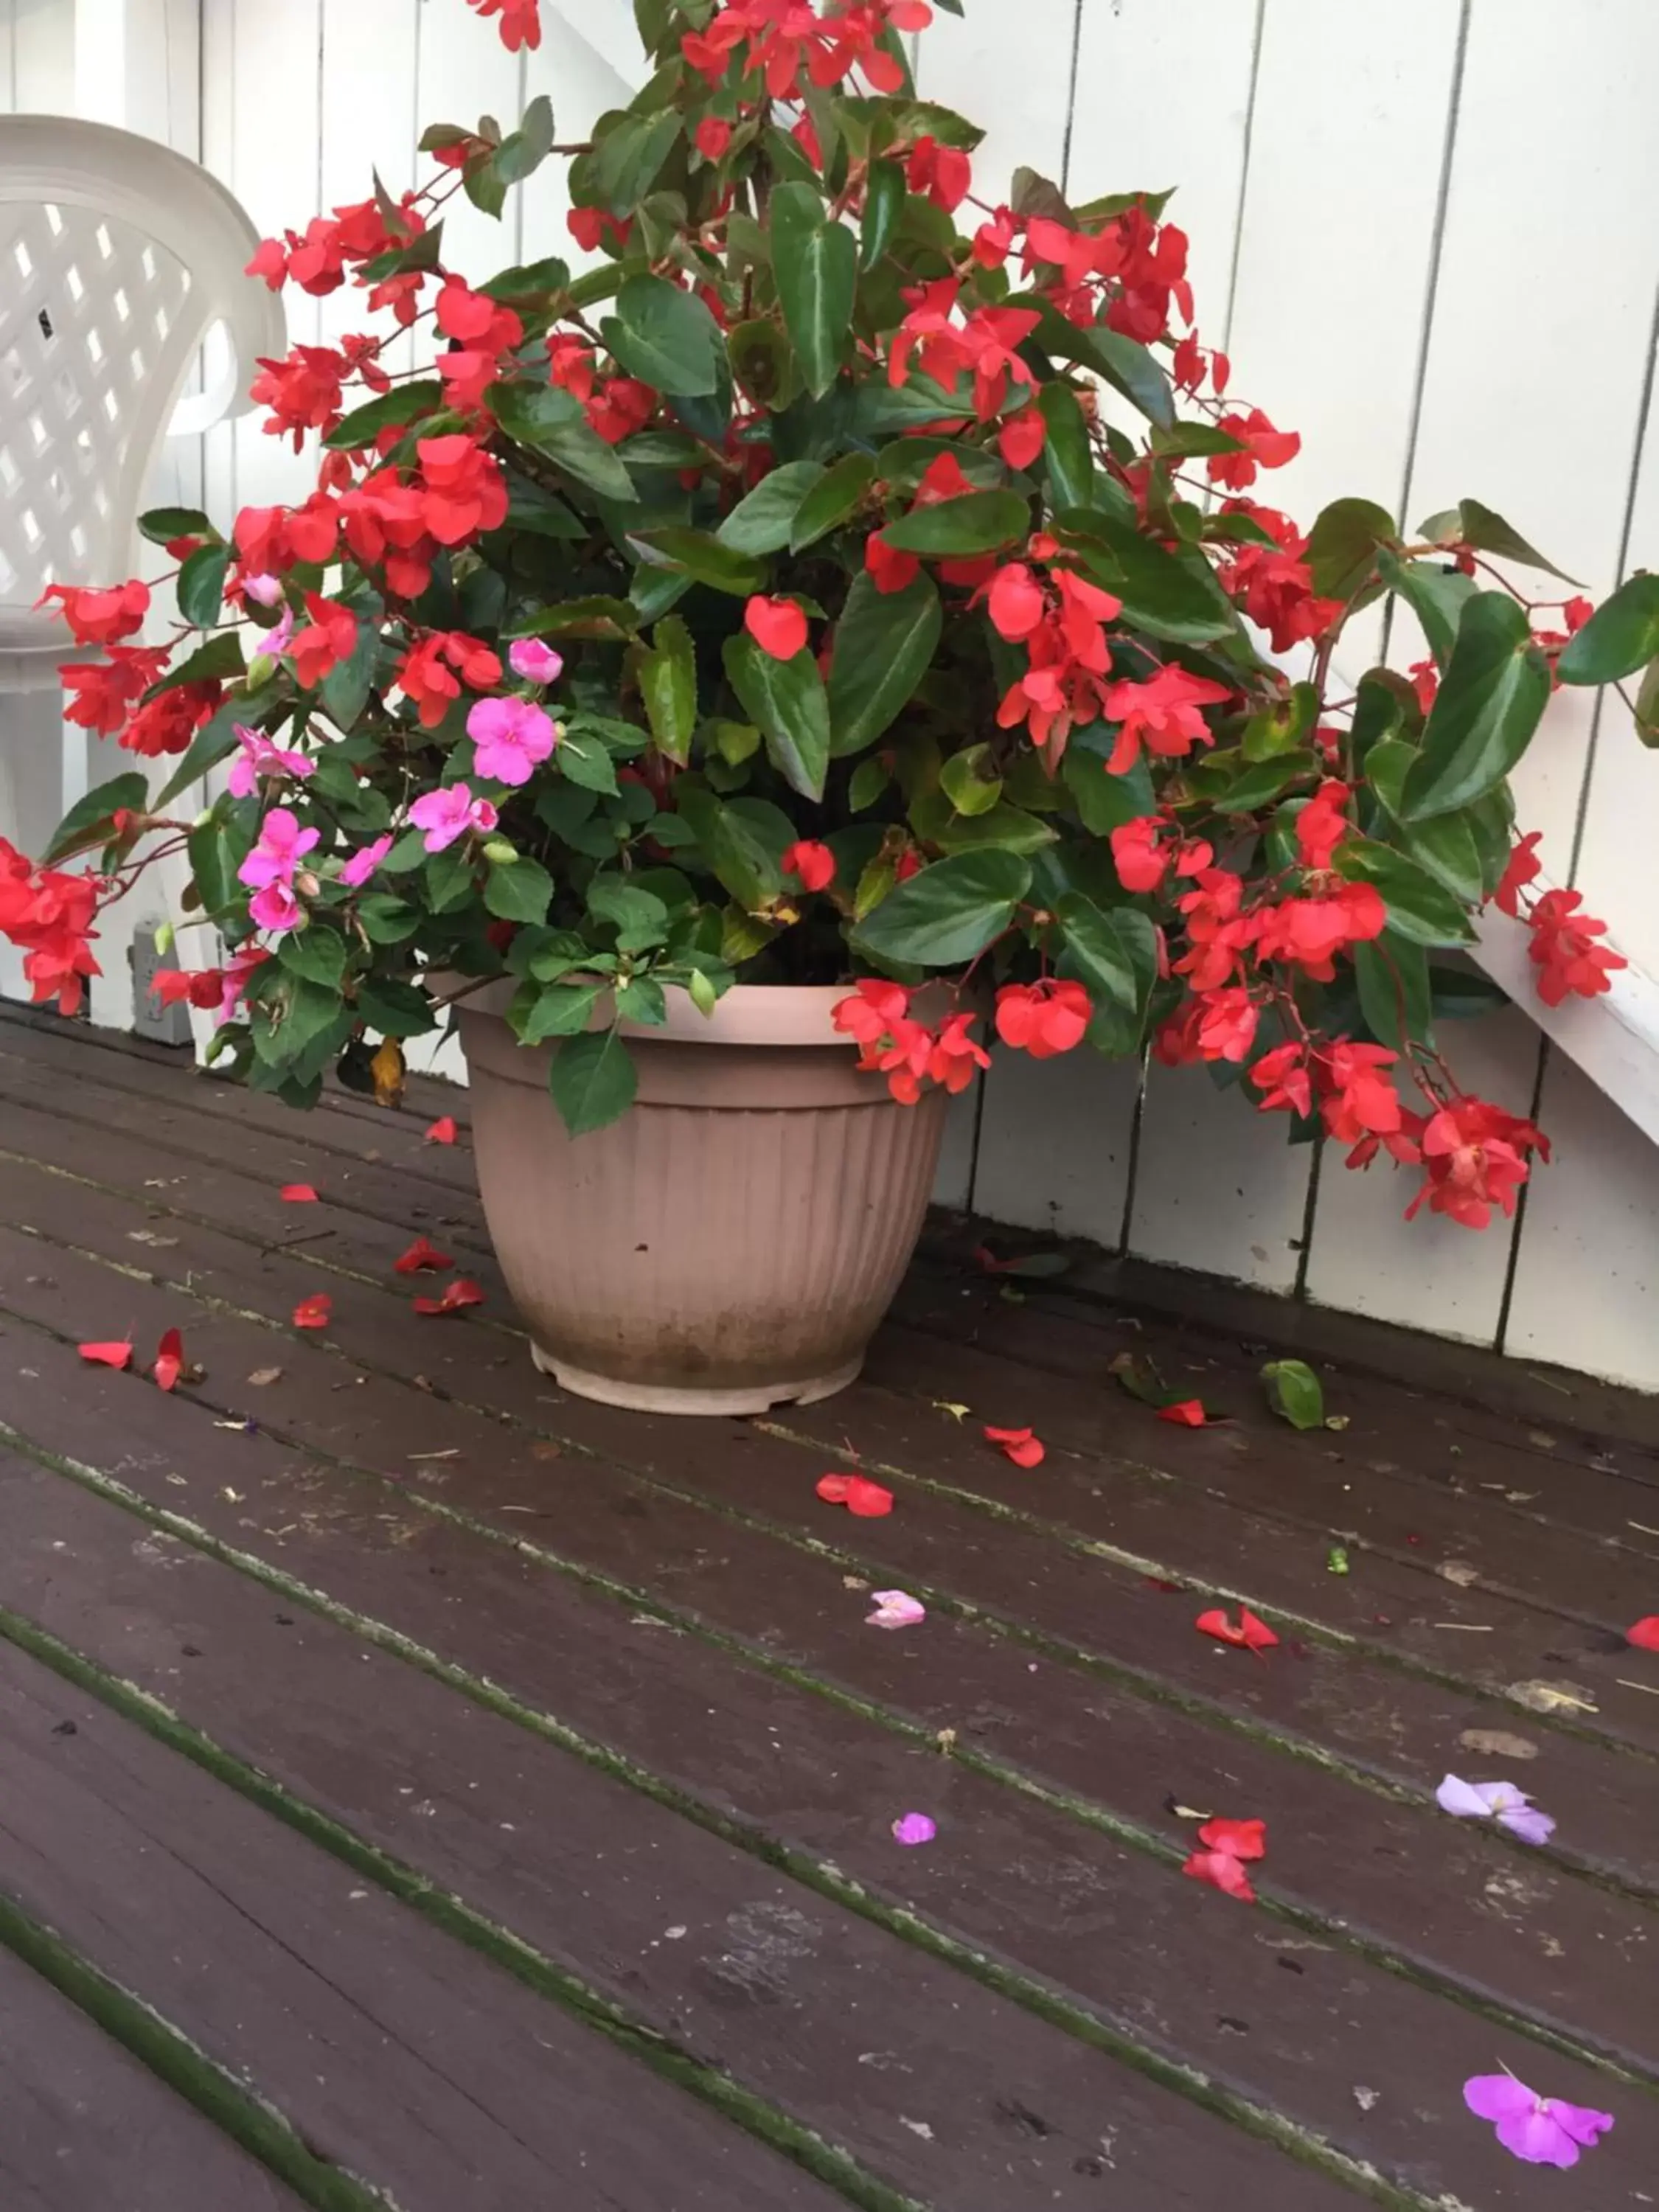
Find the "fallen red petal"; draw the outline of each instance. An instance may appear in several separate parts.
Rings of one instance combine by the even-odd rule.
[[[81,1344],[78,1347],[80,1357],[88,1363],[101,1364],[118,1370],[127,1369],[132,1359],[133,1347],[131,1342],[104,1341]]]
[[[821,1477],[816,1486],[816,1494],[825,1502],[839,1504],[845,1503],[851,1478],[844,1474],[830,1473]]]
[[[183,1369],[183,1348],[181,1333],[173,1327],[165,1332],[160,1342],[153,1369],[153,1378],[162,1391],[172,1392]]]
[[[1255,1894],[1243,1868],[1237,1859],[1223,1851],[1200,1851],[1193,1853],[1184,1863],[1181,1872],[1189,1878],[1204,1882],[1243,1902],[1255,1902]]]
[[[439,1118],[428,1127],[424,1133],[424,1141],[453,1146],[457,1141],[458,1132],[456,1121],[453,1117],[446,1115]]]
[[[982,1431],[987,1440],[997,1445],[1009,1460],[1018,1466],[1027,1468],[1041,1464],[1046,1456],[1046,1448],[1030,1428],[1005,1429],[988,1425]]]
[[[318,1194],[315,1188],[308,1184],[301,1183],[291,1183],[283,1187],[280,1195],[284,1202],[294,1203],[318,1202]]]
[[[1205,1426],[1209,1419],[1200,1400],[1192,1399],[1165,1405],[1158,1409],[1156,1417],[1162,1421],[1195,1428]]]
[[[1265,1835],[1266,1823],[1261,1820],[1239,1820],[1218,1817],[1204,1823],[1197,1832],[1200,1843],[1209,1850],[1224,1854],[1241,1862],[1263,1859],[1266,1852]]]
[[[1279,1640],[1276,1633],[1247,1607],[1241,1606],[1239,1623],[1233,1624],[1224,1609],[1215,1608],[1199,1615],[1194,1626],[1200,1631],[1225,1643],[1256,1650],[1277,1645]]]
[[[1629,1644],[1641,1649],[1659,1651],[1659,1615],[1651,1615],[1638,1620],[1626,1632],[1626,1640]]]
[[[410,1274],[424,1270],[441,1271],[454,1265],[453,1259],[441,1251],[423,1234],[393,1263],[394,1271],[401,1274]]]
[[[291,1317],[295,1327],[310,1329],[322,1329],[328,1326],[331,1314],[331,1297],[327,1294],[315,1294],[298,1303]]]
[[[883,1486],[864,1478],[855,1476],[849,1478],[845,1503],[849,1512],[860,1517],[883,1517],[891,1513],[894,1501],[893,1494]]]
[[[470,1279],[458,1278],[447,1285],[439,1298],[417,1297],[413,1301],[414,1311],[423,1316],[442,1316],[483,1303],[485,1294],[478,1285]]]

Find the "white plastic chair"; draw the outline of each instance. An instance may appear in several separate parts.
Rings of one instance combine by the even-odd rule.
[[[9,722],[17,734],[0,741],[0,832],[27,848],[87,787],[87,749],[75,727],[59,753],[59,723],[4,702],[8,694],[56,690],[59,665],[76,657],[60,619],[34,604],[50,583],[111,584],[136,572],[137,515],[167,436],[190,437],[244,410],[255,361],[285,350],[285,322],[279,299],[243,273],[259,235],[235,198],[204,169],[160,143],[101,124],[47,115],[0,116],[0,732]],[[209,390],[180,400],[195,364],[216,327],[229,340],[208,349],[216,366]],[[7,963],[0,989],[15,987]],[[20,744],[26,717],[34,739]]]

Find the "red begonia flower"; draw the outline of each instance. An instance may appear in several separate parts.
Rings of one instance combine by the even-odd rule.
[[[836,873],[836,860],[829,845],[816,840],[800,840],[787,848],[781,856],[780,866],[785,872],[794,873],[807,893],[824,890],[833,880]]]
[[[757,594],[748,600],[744,615],[744,629],[765,653],[781,661],[790,661],[806,647],[808,634],[807,617],[793,600]]]

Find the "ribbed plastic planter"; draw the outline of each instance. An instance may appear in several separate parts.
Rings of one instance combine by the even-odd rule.
[[[471,1083],[474,1140],[483,1199],[496,1252],[543,1369],[575,1395],[657,1413],[734,1414],[824,1397],[853,1381],[913,1253],[933,1180],[947,1100],[933,1089],[913,1108],[894,1103],[881,1076],[858,1072],[853,1044],[830,1026],[845,988],[735,986],[707,1018],[676,991],[665,1027],[626,1030],[640,1073],[637,1102],[617,1123],[572,1139],[548,1093],[549,1048],[521,1047],[501,1016],[511,987],[498,984],[456,1006]]]

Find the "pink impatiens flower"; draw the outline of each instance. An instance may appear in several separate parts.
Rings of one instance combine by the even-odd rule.
[[[410,823],[425,832],[425,848],[428,854],[440,853],[471,830],[487,834],[495,829],[499,818],[495,807],[487,799],[475,799],[469,787],[464,782],[422,794],[409,809]]]
[[[1554,1831],[1555,1820],[1533,1807],[1529,1796],[1505,1780],[1472,1784],[1448,1773],[1436,1792],[1437,1802],[1443,1810],[1457,1817],[1495,1819],[1500,1826],[1523,1841],[1541,1845]]]
[[[236,798],[252,796],[261,778],[290,776],[298,780],[307,779],[313,772],[314,763],[305,755],[279,747],[266,732],[237,724],[235,732],[240,750],[230,767],[228,778],[228,791]]]
[[[926,1608],[922,1602],[901,1589],[872,1592],[873,1611],[866,1616],[865,1625],[891,1630],[920,1624],[926,1620]]]
[[[523,638],[514,641],[509,647],[508,662],[514,673],[523,679],[538,685],[547,685],[556,680],[563,667],[562,656],[540,639]]]
[[[1494,2124],[1498,2142],[1525,2162],[1568,2168],[1578,2163],[1581,2148],[1592,2146],[1615,2124],[1612,2115],[1553,2099],[1541,2098],[1510,2074],[1473,2076],[1463,2084],[1464,2102],[1473,2113]]]
[[[258,841],[239,868],[239,880],[258,893],[249,905],[252,918],[261,928],[276,934],[291,929],[300,918],[301,909],[292,887],[295,872],[301,860],[318,843],[321,833],[315,827],[302,828],[290,810],[279,807],[270,810],[262,820]]]
[[[482,698],[471,708],[467,721],[468,734],[474,739],[476,771],[483,777],[516,787],[527,782],[535,767],[550,757],[558,737],[556,726],[543,708],[515,696]]]
[[[370,879],[391,849],[393,841],[391,834],[386,834],[351,854],[340,869],[340,880],[353,888],[360,888]]]
[[[936,1825],[928,1815],[913,1811],[902,1815],[891,1824],[891,1832],[896,1840],[902,1845],[913,1847],[932,1842],[937,1832]]]

